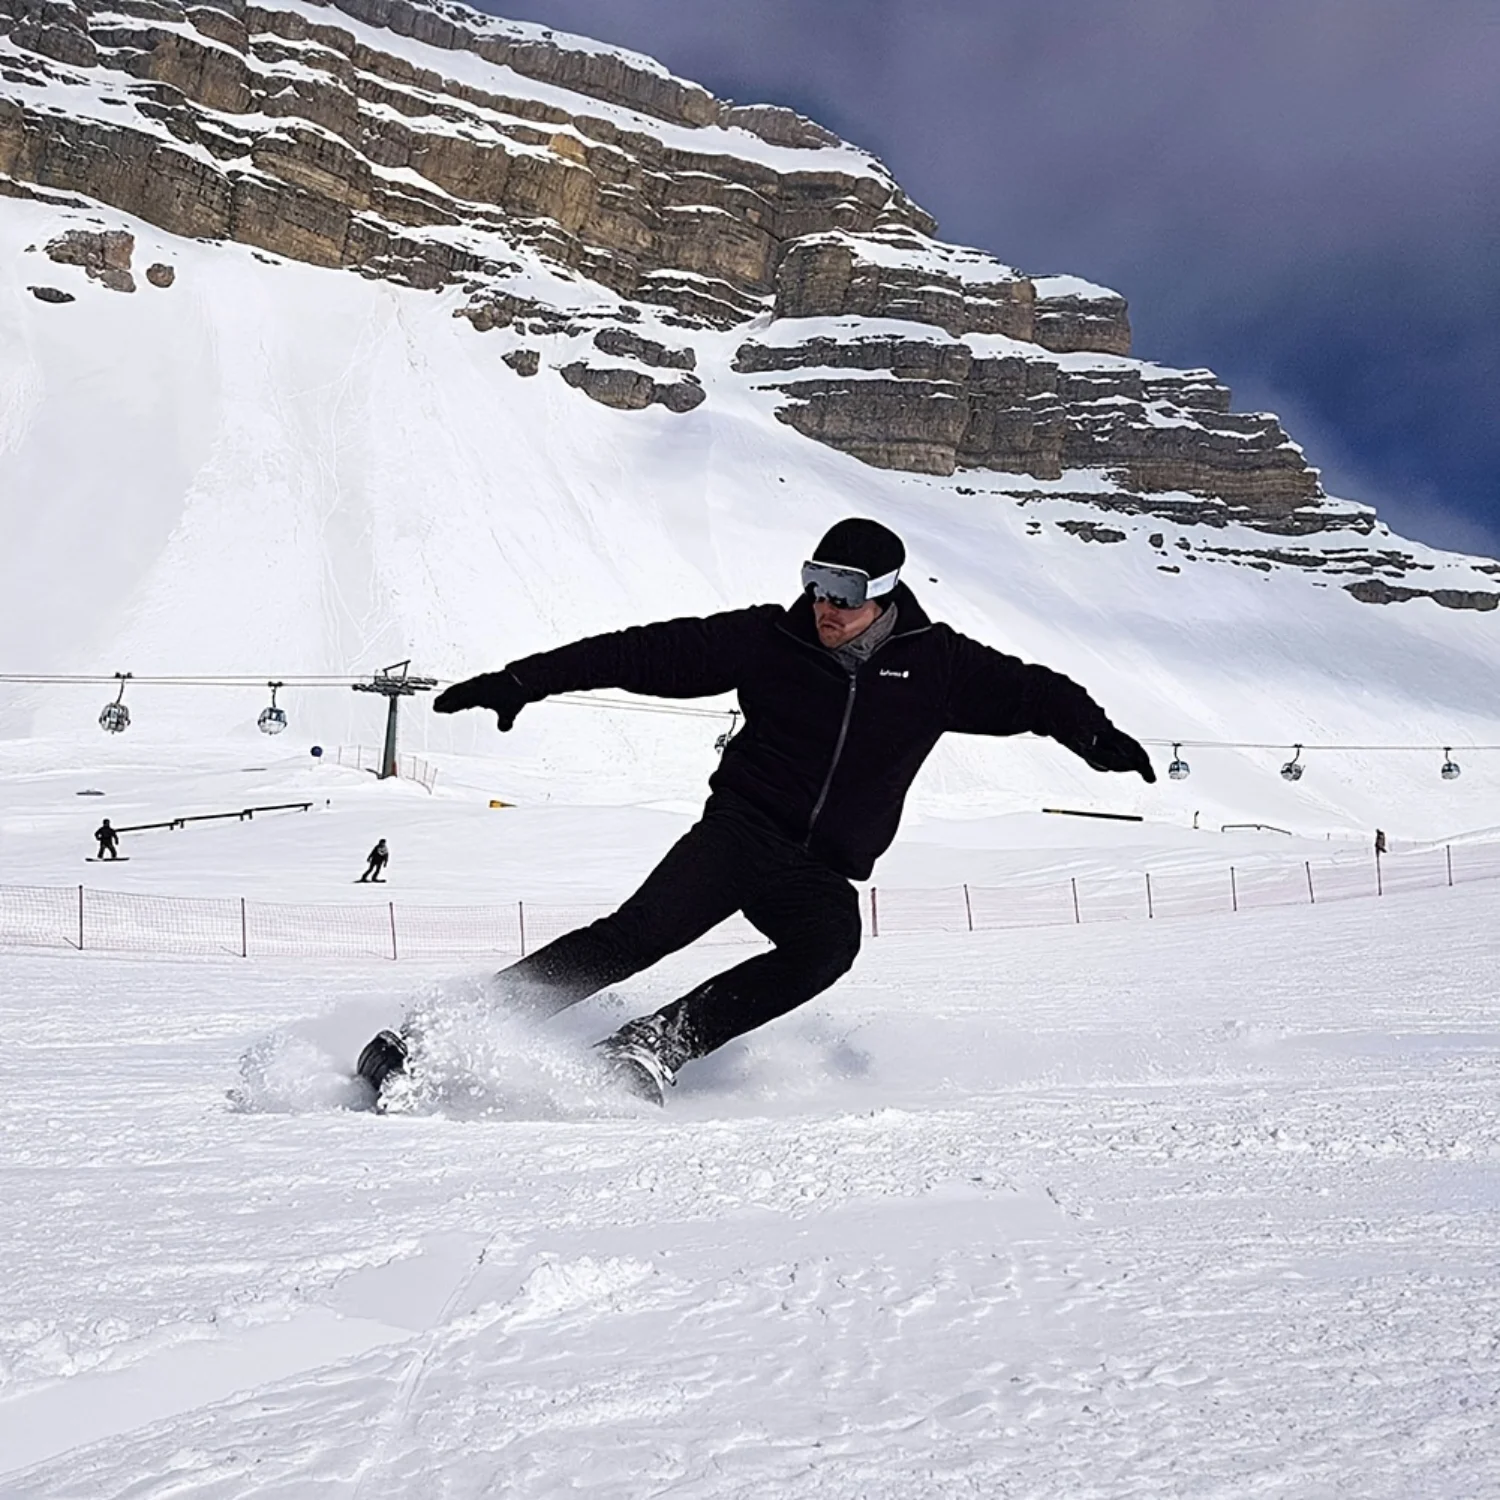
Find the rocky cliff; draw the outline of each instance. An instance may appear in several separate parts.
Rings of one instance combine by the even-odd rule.
[[[837,226],[858,233],[890,222],[932,228],[876,163],[788,110],[732,107],[642,59],[500,22],[462,8],[351,0],[337,8],[298,3],[193,5],[161,0],[100,4],[59,0],[5,0],[0,21],[8,45],[0,56],[0,167],[12,190],[76,194],[124,209],[178,234],[239,240],[283,256],[433,286],[466,276],[514,271],[507,246],[525,246],[627,298],[674,307],[696,322],[731,324],[761,305],[787,243]]]
[[[1022,504],[1031,495],[1072,496],[1080,506],[1222,528],[1234,522],[1286,537],[1375,528],[1370,510],[1328,501],[1304,456],[1272,415],[1232,413],[1229,391],[1206,370],[1176,371],[1131,358],[1127,305],[1116,293],[1070,276],[1033,276],[934,237],[936,226],[874,159],[788,109],[727,103],[639,55],[449,4],[386,0],[212,0],[0,0],[0,192],[90,211],[98,243],[60,235],[48,252],[115,291],[133,291],[135,277],[105,208],[189,238],[244,242],[262,253],[453,294],[477,335],[507,329],[494,354],[524,376],[546,369],[585,396],[629,412],[653,405],[684,415],[712,396],[694,370],[695,350],[728,343],[727,367],[796,431],[872,465],[934,475],[987,474]],[[1397,583],[1405,572],[1372,552],[1354,567]],[[1356,595],[1383,603],[1425,592],[1401,585]],[[74,293],[36,285],[36,296],[63,305]]]

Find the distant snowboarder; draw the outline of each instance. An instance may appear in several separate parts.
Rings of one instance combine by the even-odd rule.
[[[119,858],[118,847],[118,833],[112,827],[108,818],[104,818],[94,835],[98,844],[97,860]]]
[[[372,882],[383,883],[383,871],[389,860],[389,853],[385,838],[380,838],[367,857],[367,867],[356,883]]]
[[[1375,834],[1374,847],[1374,851],[1377,857],[1384,856],[1387,852],[1387,839],[1384,830],[1376,829]]]
[[[599,1045],[608,1073],[623,1089],[659,1104],[681,1066],[812,999],[850,969],[861,943],[861,910],[852,880],[864,879],[895,836],[906,791],[943,733],[1010,735],[1029,731],[1055,739],[1096,770],[1156,776],[1143,746],[1115,727],[1084,689],[1064,676],[1004,654],[929,619],[899,576],[906,554],[901,538],[871,519],[846,519],[829,530],[802,569],[803,595],[790,607],[762,604],[701,618],[674,619],[582,640],[458,683],[434,700],[439,713],[487,707],[507,732],[524,706],[563,692],[610,687],[673,699],[737,692],[744,724],[723,749],[704,813],[617,911],[542,947],[494,977],[496,1001],[545,1017],[620,982],[689,944],[738,911],[774,945],[649,1015],[629,1021]],[[385,1030],[364,1049],[357,1071],[378,1091],[389,1075],[403,1071],[417,1038]]]

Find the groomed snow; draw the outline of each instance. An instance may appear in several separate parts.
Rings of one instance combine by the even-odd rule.
[[[1234,916],[869,940],[851,976],[807,1008],[691,1067],[661,1114],[604,1097],[583,1062],[587,1042],[739,955],[702,945],[535,1033],[477,1007],[475,966],[188,959],[0,952],[8,1057],[0,1103],[0,1490],[16,1500],[371,1495],[948,1497],[1356,1495],[1363,1500],[1455,1500],[1500,1491],[1497,1448],[1500,1062],[1491,952],[1500,883]],[[628,889],[687,814],[557,809],[514,825],[460,784],[446,798],[332,771],[330,805],[315,816],[134,836],[127,867],[87,866],[91,882],[341,899],[377,827],[395,851],[387,887],[360,896],[413,900],[466,876],[471,895]],[[925,824],[892,855],[892,876],[1160,857],[1220,857],[1226,836],[1114,827],[1051,819],[1051,850],[1032,825]],[[210,765],[128,774],[79,746],[71,774],[45,785],[11,764],[5,796],[30,803],[28,831],[7,824],[4,847],[43,874],[77,854],[100,808],[128,795],[206,805],[237,773]],[[414,1117],[351,1114],[347,1066],[359,1043],[414,1002],[433,1012],[439,1097]],[[108,801],[72,802],[78,779],[110,789]]]

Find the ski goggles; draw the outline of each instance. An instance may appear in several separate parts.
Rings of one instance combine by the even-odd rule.
[[[887,594],[896,586],[899,569],[873,578],[862,569],[810,560],[804,563],[801,576],[804,591],[811,591],[815,599],[845,609],[859,608],[869,601]]]

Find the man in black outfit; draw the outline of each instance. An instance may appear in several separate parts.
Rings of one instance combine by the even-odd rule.
[[[104,818],[94,835],[98,844],[97,860],[118,859],[118,833],[112,827],[108,818]]]
[[[380,838],[370,852],[365,871],[358,879],[358,884],[370,881],[380,884],[383,880],[382,872],[389,860],[388,847],[384,838]]]
[[[875,521],[849,518],[828,531],[803,569],[804,594],[789,608],[771,604],[630,628],[541,653],[450,687],[433,704],[440,713],[487,707],[507,732],[523,707],[553,694],[608,687],[675,699],[737,692],[744,719],[713,774],[704,814],[615,913],[552,942],[495,976],[499,1000],[548,1016],[632,975],[689,944],[738,910],[772,942],[772,948],[706,981],[652,1015],[631,1020],[599,1045],[611,1073],[627,1090],[658,1103],[682,1065],[814,998],[849,970],[859,949],[862,923],[855,888],[895,836],[906,792],[925,758],[945,732],[1005,735],[1028,732],[1052,737],[1097,770],[1155,775],[1144,748],[1113,725],[1084,689],[1064,676],[995,651],[929,618],[898,575],[906,554],[900,538]],[[365,1048],[358,1070],[376,1089],[407,1061],[404,1038],[385,1031]]]

